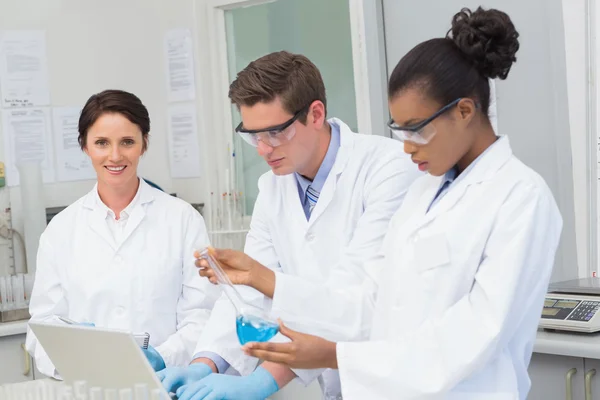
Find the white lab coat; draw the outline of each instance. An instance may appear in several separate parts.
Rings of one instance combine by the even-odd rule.
[[[259,179],[259,191],[245,248],[247,254],[276,271],[276,286],[273,299],[265,301],[264,307],[271,310],[272,318],[280,318],[291,327],[323,336],[333,340],[356,340],[369,338],[370,326],[369,316],[373,311],[376,287],[374,278],[365,272],[365,264],[377,259],[390,219],[399,207],[410,184],[421,174],[404,152],[402,143],[378,136],[355,134],[340,120],[331,118],[330,123],[340,127],[340,145],[335,162],[320,193],[320,197],[308,222],[301,206],[295,175],[278,176],[269,171]],[[258,361],[242,353],[235,332],[235,312],[227,300],[223,298],[217,302],[210,321],[199,342],[196,352],[211,351],[217,353],[242,375],[252,373]],[[334,397],[339,393],[339,378],[336,373],[330,375],[331,384],[325,383],[327,396]],[[319,376],[321,372],[298,370],[297,374],[306,383]],[[263,296],[248,287],[242,287],[249,298],[254,294],[254,301],[263,307]]]
[[[40,238],[35,281],[30,304],[31,321],[61,322],[53,315],[61,315],[77,321],[94,322],[96,326],[150,333],[150,345],[156,347],[168,366],[184,366],[189,363],[196,343],[220,291],[198,275],[193,256],[194,249],[209,243],[204,221],[198,212],[189,204],[149,186],[140,179],[139,197],[130,214],[124,232],[124,240],[120,246],[116,244],[106,221],[106,208],[98,206],[97,187],[54,217]],[[32,332],[28,330],[27,349],[35,358],[39,371],[49,376],[57,376],[55,369]]]
[[[385,267],[380,284],[371,341],[337,344],[338,362],[344,400],[439,399],[525,399],[530,387],[527,370],[562,227],[562,219],[550,191],[541,177],[513,156],[507,137],[502,137],[477,163],[471,171],[453,186],[427,214],[426,210],[440,186],[441,177],[426,176],[419,179],[410,189],[401,208],[392,220],[384,243]]]

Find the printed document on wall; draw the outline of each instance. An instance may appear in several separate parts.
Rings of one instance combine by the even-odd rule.
[[[19,174],[16,166],[18,161],[37,161],[41,162],[44,183],[50,183],[55,181],[51,134],[50,113],[49,108],[19,108],[15,109],[2,110],[2,115],[7,185],[12,186],[19,185]]]
[[[169,106],[168,114],[169,122],[169,154],[171,174],[172,178],[186,178],[199,177],[201,167],[196,112],[194,104],[177,104]]]
[[[168,97],[168,102],[187,101],[195,100],[195,84],[192,37],[190,29],[174,29],[167,32],[165,36],[165,48],[166,74]]]
[[[9,108],[28,106],[44,106],[50,104],[50,99],[48,83],[48,73],[45,31],[5,31],[0,34],[0,86],[2,107]]]
[[[81,149],[78,140],[78,122],[81,108],[75,107],[58,107],[53,109],[53,123],[54,141],[56,152],[57,180],[61,182],[91,179],[95,179],[96,175],[95,171],[88,156]]]

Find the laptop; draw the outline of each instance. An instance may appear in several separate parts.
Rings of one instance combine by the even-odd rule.
[[[29,326],[59,373],[68,385],[78,381],[86,381],[88,387],[100,387],[104,389],[133,389],[135,385],[142,384],[147,385],[149,392],[155,394],[154,389],[161,391],[159,396],[162,400],[170,398],[134,337],[130,332],[77,325],[62,325],[40,322],[30,322]]]

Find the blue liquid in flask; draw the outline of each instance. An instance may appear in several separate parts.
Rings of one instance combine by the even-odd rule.
[[[279,329],[278,324],[266,321],[260,318],[253,316],[241,315],[236,318],[236,325],[237,335],[240,342],[243,345],[249,342],[265,342],[269,340],[277,334]]]

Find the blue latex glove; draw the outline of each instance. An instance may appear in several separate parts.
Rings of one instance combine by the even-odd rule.
[[[170,393],[174,393],[181,387],[198,381],[214,372],[212,370],[207,364],[201,363],[195,363],[185,367],[172,367],[166,368],[158,372],[157,374],[167,392]]]
[[[151,346],[148,346],[148,349],[142,349],[150,364],[153,368],[155,371],[159,371],[164,370],[166,366],[164,361],[161,355],[156,350],[156,349]]]
[[[263,368],[259,366],[251,375],[243,377],[219,374],[213,374],[199,381],[179,388],[176,393],[179,400],[263,400],[279,390],[277,383],[271,374]]]

